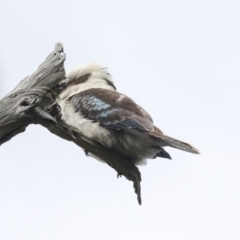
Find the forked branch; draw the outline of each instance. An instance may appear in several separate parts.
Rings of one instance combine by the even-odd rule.
[[[141,190],[140,185],[141,179],[141,175],[137,167],[120,154],[106,147],[91,139],[86,138],[80,131],[66,124],[61,118],[60,109],[55,100],[59,88],[64,87],[65,77],[64,62],[66,57],[63,50],[63,46],[61,43],[57,43],[53,51],[32,75],[28,76],[23,80],[6,96],[0,100],[0,145],[6,142],[19,133],[24,132],[27,126],[32,123],[42,125],[54,134],[62,138],[73,142],[83,149],[87,155],[92,155],[102,160],[117,171],[118,175],[124,175],[128,180],[133,181],[135,192],[136,192],[139,204],[141,204]]]

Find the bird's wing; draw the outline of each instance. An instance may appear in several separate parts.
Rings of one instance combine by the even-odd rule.
[[[150,116],[146,111],[136,104],[133,100],[126,96],[115,91],[104,89],[96,88],[92,88],[94,89],[89,89],[74,95],[69,98],[76,112],[78,112],[81,116],[94,122],[98,122],[102,126],[114,130],[118,131],[123,130],[131,132],[136,134],[140,134],[140,136],[148,136],[148,141],[156,140],[161,147],[169,146],[193,153],[199,153],[198,150],[193,147],[189,144],[165,135],[160,129],[153,125],[153,122]]]
[[[69,100],[72,104],[76,112],[80,114],[85,118],[92,120],[94,122],[98,122],[100,125],[113,130],[126,130],[138,132],[146,132],[154,130],[153,122],[149,114],[128,97],[115,91],[104,89],[96,88],[92,88],[94,89],[89,89],[77,94],[73,95]]]

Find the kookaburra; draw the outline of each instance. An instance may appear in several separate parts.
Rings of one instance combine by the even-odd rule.
[[[147,112],[130,98],[123,94],[117,91],[110,74],[102,66],[93,63],[75,68],[65,75],[69,79],[69,83],[59,95],[57,100],[61,108],[62,119],[68,124],[80,130],[87,138],[94,139],[106,147],[114,150],[120,153],[135,164],[140,164],[147,159],[152,159],[158,157],[171,159],[170,155],[163,148],[168,146],[192,153],[198,154],[200,152],[189,144],[165,135],[162,131],[155,126],[151,117]]]

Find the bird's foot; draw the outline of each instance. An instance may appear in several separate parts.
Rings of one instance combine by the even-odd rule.
[[[117,174],[117,178],[121,177],[122,175],[122,174],[118,172]]]
[[[89,152],[88,151],[84,149],[84,152],[86,156],[89,156]]]

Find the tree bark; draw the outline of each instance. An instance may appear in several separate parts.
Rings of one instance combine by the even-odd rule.
[[[0,145],[8,141],[13,137],[18,134],[25,131],[26,127],[30,124],[39,124],[46,128],[52,133],[66,140],[73,142],[83,149],[88,156],[93,156],[102,160],[117,171],[118,176],[124,175],[129,180],[133,182],[134,187],[139,204],[141,204],[141,189],[140,185],[141,179],[141,174],[137,167],[131,162],[119,153],[105,147],[94,140],[86,138],[80,131],[80,130],[66,124],[61,118],[61,108],[56,104],[55,98],[60,90],[64,87],[68,79],[65,79],[65,75],[64,64],[66,57],[63,50],[63,46],[61,43],[57,43],[54,50],[52,52],[33,74],[24,79],[8,94],[4,98],[0,100]]]

